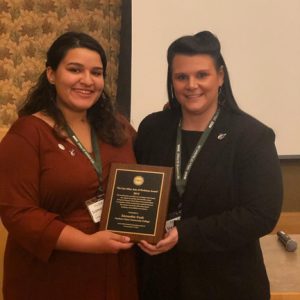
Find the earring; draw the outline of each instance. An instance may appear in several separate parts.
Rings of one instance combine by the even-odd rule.
[[[218,101],[219,105],[222,105],[220,106],[224,105],[226,100],[225,97],[223,89],[223,86],[219,86],[218,91]]]
[[[53,78],[49,78],[48,80],[51,85],[54,85],[55,84],[55,80]]]
[[[173,85],[171,87],[171,96],[172,100],[175,100],[176,99],[175,96]]]
[[[218,94],[219,96],[222,90],[222,86],[219,86],[218,89]]]

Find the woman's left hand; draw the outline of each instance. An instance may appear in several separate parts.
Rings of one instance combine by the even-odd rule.
[[[165,234],[164,239],[160,240],[156,245],[153,245],[143,240],[138,243],[138,245],[143,251],[152,256],[153,255],[157,255],[168,251],[174,247],[177,244],[178,240],[178,232],[176,226],[169,231],[169,232]]]

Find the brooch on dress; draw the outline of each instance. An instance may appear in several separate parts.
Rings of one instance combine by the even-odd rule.
[[[69,152],[71,156],[75,156],[76,152],[76,150],[75,149],[71,149],[70,151],[69,149]],[[58,148],[64,151],[65,150],[66,150],[65,146],[64,145],[59,143],[58,146]]]

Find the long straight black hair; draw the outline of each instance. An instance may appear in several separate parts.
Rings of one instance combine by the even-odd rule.
[[[180,110],[180,105],[175,96],[173,87],[172,78],[172,65],[175,54],[191,55],[190,56],[194,55],[203,54],[209,55],[213,60],[216,68],[218,71],[222,67],[224,71],[224,82],[219,92],[219,105],[228,109],[234,112],[238,112],[242,111],[239,108],[232,91],[228,71],[225,62],[220,51],[221,49],[220,43],[216,36],[208,31],[202,31],[194,35],[184,36],[179,38],[172,42],[168,49],[167,54],[168,69],[167,78],[167,88],[169,103],[170,108],[174,110]]]

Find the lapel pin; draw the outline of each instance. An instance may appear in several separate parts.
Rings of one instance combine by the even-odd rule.
[[[65,150],[65,149],[64,145],[63,145],[59,143],[58,146],[61,150]]]
[[[220,133],[217,138],[219,140],[223,140],[227,134],[228,133]]]

